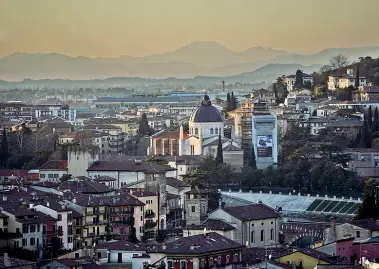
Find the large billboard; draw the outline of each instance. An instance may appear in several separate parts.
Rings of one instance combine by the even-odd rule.
[[[272,157],[273,155],[273,136],[271,135],[258,135],[257,138],[257,144],[256,142],[257,148],[257,157]]]

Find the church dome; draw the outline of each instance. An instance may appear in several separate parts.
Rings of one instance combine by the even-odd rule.
[[[220,111],[215,107],[213,106],[212,105],[208,95],[205,95],[200,107],[191,115],[190,121],[195,122],[193,123],[214,122],[222,122],[222,119]]]

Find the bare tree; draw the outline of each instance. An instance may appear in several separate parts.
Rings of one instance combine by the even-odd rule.
[[[346,56],[342,54],[339,54],[331,58],[329,64],[332,69],[336,69],[342,67],[344,67],[348,65],[348,60]]]

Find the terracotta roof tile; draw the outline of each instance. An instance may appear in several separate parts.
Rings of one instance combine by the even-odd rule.
[[[68,163],[68,161],[66,160],[50,160],[44,164],[38,169],[43,170],[62,170],[67,169]]]

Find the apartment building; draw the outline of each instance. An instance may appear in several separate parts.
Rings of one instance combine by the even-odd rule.
[[[0,111],[1,117],[7,120],[17,122],[31,121],[33,118],[33,114],[34,106],[26,104],[20,103],[15,103],[9,102],[7,103],[0,103]]]
[[[333,91],[337,89],[338,88],[347,88],[350,86],[355,86],[355,83],[356,77],[354,74],[353,69],[347,69],[346,74],[339,74],[328,76],[328,90]],[[363,76],[359,76],[359,86],[367,86],[367,78]]]

